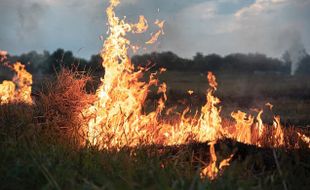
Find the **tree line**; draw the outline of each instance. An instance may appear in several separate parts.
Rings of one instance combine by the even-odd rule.
[[[171,71],[187,71],[202,72],[211,71],[216,73],[219,72],[236,74],[245,73],[243,74],[265,73],[290,74],[291,64],[292,64],[288,58],[282,58],[282,59],[267,57],[266,55],[257,53],[253,54],[245,54],[239,53],[223,56],[215,54],[203,55],[202,53],[198,53],[191,59],[182,58],[172,52],[168,51],[169,52],[157,52],[141,55],[136,55],[132,57],[132,63],[141,67],[148,67],[152,70],[159,70],[161,67]],[[28,71],[34,74],[36,73],[47,74],[52,74],[60,70],[61,67],[72,68],[82,71],[90,71],[94,73],[103,72],[104,69],[101,67],[102,60],[99,55],[94,55],[88,60],[81,58],[75,57],[71,51],[66,51],[62,49],[59,49],[51,53],[45,50],[42,54],[35,51],[16,56],[11,55],[7,56],[10,62],[14,62],[19,61],[26,65]],[[301,60],[296,74],[310,74],[310,56],[308,55]]]
[[[8,62],[13,63],[18,61],[26,65],[26,69],[31,73],[36,74],[40,73],[41,74],[54,74],[59,71],[62,67],[76,70],[81,71],[102,72],[103,70],[101,63],[102,63],[102,58],[98,55],[92,55],[90,59],[88,60],[74,56],[74,54],[70,51],[66,51],[62,49],[58,49],[51,53],[47,51],[43,51],[43,53],[39,53],[35,51],[33,51],[19,55],[8,55]]]

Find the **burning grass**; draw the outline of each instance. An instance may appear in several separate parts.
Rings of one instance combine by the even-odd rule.
[[[309,167],[309,149],[300,141],[300,148],[287,150],[283,149],[261,148],[254,146],[241,144],[231,140],[222,140],[213,146],[213,151],[209,152],[210,146],[206,143],[191,142],[187,144],[174,145],[170,146],[155,144],[147,145],[148,141],[134,147],[123,147],[119,149],[100,150],[95,146],[81,146],[81,134],[79,130],[83,125],[83,119],[75,116],[80,114],[85,106],[94,102],[94,97],[86,92],[85,86],[89,78],[77,72],[62,70],[54,82],[46,83],[44,88],[35,99],[35,105],[19,104],[2,105],[0,109],[1,119],[0,127],[1,165],[0,170],[2,174],[0,189],[7,189],[33,188],[62,189],[106,188],[111,189],[161,189],[165,188],[180,189],[209,189],[229,189],[233,188],[256,189],[264,189],[268,188],[283,189],[283,180],[289,189],[297,188],[302,189],[308,185]],[[206,179],[200,180],[202,169],[209,167],[211,162],[218,169],[217,178],[212,181]],[[287,137],[296,133],[296,129],[288,128],[285,132]],[[220,168],[222,162],[230,158],[230,167]],[[275,150],[282,174],[278,171],[273,154]],[[232,121],[224,120],[223,125],[234,125]],[[210,153],[214,153],[217,159],[212,158]],[[272,136],[267,134],[268,138]]]
[[[57,75],[57,77],[55,81],[44,85],[44,90],[39,95],[39,101],[37,101],[37,104],[40,108],[44,118],[49,122],[56,123],[61,129],[69,128],[73,126],[77,126],[79,122],[78,116],[86,106],[92,102],[92,95],[87,93],[85,88],[87,83],[91,78],[77,72],[71,71],[66,69],[62,69]]]
[[[167,121],[162,119],[171,116],[170,113],[177,111],[173,108],[166,110],[166,102],[168,98],[166,93],[167,87],[166,83],[159,84],[157,77],[157,73],[150,73],[149,80],[142,81],[146,69],[139,68],[135,68],[128,56],[128,50],[131,42],[126,38],[126,34],[130,32],[135,33],[145,32],[147,28],[146,20],[141,16],[137,24],[133,24],[127,23],[125,19],[121,19],[116,16],[114,10],[121,3],[117,0],[111,0],[110,5],[106,11],[108,17],[109,35],[104,43],[101,55],[103,61],[102,65],[105,69],[105,74],[102,78],[102,82],[99,87],[95,95],[96,99],[89,107],[85,107],[82,113],[82,117],[87,118],[87,122],[83,126],[85,137],[90,144],[101,149],[119,149],[123,147],[135,147],[142,144],[147,145],[157,144],[160,145],[175,145],[184,144],[192,142],[205,142],[209,141],[214,145],[217,140],[228,138],[233,139],[239,142],[260,147],[297,147],[299,146],[296,140],[292,140],[293,143],[286,141],[284,129],[280,121],[280,116],[274,116],[271,125],[264,124],[262,118],[263,110],[257,110],[256,116],[238,110],[231,113],[232,118],[235,123],[231,125],[223,125],[221,114],[220,99],[215,96],[215,92],[218,86],[215,76],[210,71],[207,75],[210,88],[206,91],[206,101],[202,107],[193,115],[189,115],[191,108],[188,106],[174,119]],[[160,96],[155,110],[147,113],[143,109],[151,86],[157,86],[157,92]],[[155,22],[160,28],[161,33],[163,33],[163,22]],[[161,69],[160,72],[164,72],[167,69]],[[267,133],[271,138],[265,138]],[[137,27],[142,27],[137,31]],[[270,109],[273,107],[269,104]],[[155,35],[155,39],[159,38]]]
[[[99,150],[95,148],[77,147],[70,144],[70,140],[64,141],[57,135],[53,135],[54,131],[50,130],[44,133],[36,128],[29,129],[29,126],[22,126],[24,131],[17,136],[6,134],[1,127],[0,160],[1,165],[0,170],[2,175],[0,182],[0,189],[100,189],[104,188],[109,189],[224,189],[284,189],[282,184],[284,180],[288,189],[308,189],[310,169],[309,150],[305,149],[292,150],[288,151],[281,149],[276,150],[259,148],[236,143],[232,141],[221,141],[215,147],[217,156],[220,160],[228,157],[237,146],[238,150],[234,152],[234,156],[229,167],[219,173],[220,177],[211,182],[207,179],[200,180],[200,168],[209,164],[210,158],[208,144],[191,144],[174,147],[142,146],[134,148],[124,148],[118,151],[108,150]],[[273,151],[275,151],[282,172],[281,176],[276,168]],[[29,135],[22,135],[28,131]]]
[[[307,177],[310,171],[308,158],[309,152],[305,138],[306,131],[293,128],[282,129],[286,141],[293,145],[298,144],[298,149],[286,149],[259,148],[255,146],[241,144],[231,140],[221,140],[217,143],[201,143],[188,139],[186,144],[171,145],[159,144],[151,144],[147,141],[140,141],[139,145],[133,147],[127,146],[111,149],[103,149],[90,143],[91,146],[81,146],[81,142],[85,142],[85,134],[81,133],[85,119],[81,115],[85,106],[92,105],[95,101],[95,96],[88,94],[85,87],[90,78],[80,73],[63,69],[53,82],[45,83],[43,89],[36,97],[33,105],[22,103],[5,104],[0,107],[0,118],[1,166],[0,171],[4,174],[1,183],[1,189],[22,188],[37,188],[58,189],[67,188],[71,189],[94,188],[109,188],[113,189],[144,188],[158,189],[167,188],[177,189],[200,188],[211,188],[222,189],[235,187],[249,189],[273,187],[275,189],[283,189],[283,180],[290,189],[294,187],[303,188],[308,182]],[[262,147],[267,147],[274,142],[274,130],[267,130],[264,134]],[[234,126],[234,121],[223,118],[222,126]],[[201,180],[201,176],[209,176],[212,182],[207,179]],[[157,118],[165,121],[168,117],[163,115]],[[247,128],[254,131],[257,126],[251,125]],[[281,173],[279,173],[275,159],[279,162]],[[274,151],[278,157],[273,158]],[[162,111],[169,111],[169,107]],[[171,125],[175,122],[172,118]],[[214,82],[215,78],[210,77]],[[153,136],[159,133],[152,133]]]
[[[27,107],[20,107],[14,104],[2,106],[1,113],[4,119],[1,124],[2,129],[1,146],[10,146],[10,141],[17,148],[22,147],[29,151],[30,161],[22,157],[39,169],[35,171],[42,174],[47,188],[76,188],[75,184],[95,188],[102,188],[104,184],[108,188],[113,188],[109,182],[105,183],[98,182],[96,178],[101,175],[105,179],[111,179],[107,176],[98,174],[100,172],[109,171],[113,177],[124,182],[127,188],[141,188],[155,183],[151,180],[158,180],[157,186],[150,186],[154,188],[172,187],[176,188],[213,187],[217,182],[210,183],[206,178],[216,181],[219,176],[226,176],[224,170],[232,163],[244,162],[243,154],[240,150],[254,150],[262,153],[264,159],[268,161],[261,166],[253,165],[260,171],[277,171],[276,180],[272,178],[272,183],[265,183],[273,185],[274,180],[285,189],[290,185],[287,180],[277,153],[284,150],[292,152],[304,151],[307,155],[309,151],[309,141],[307,132],[290,128],[285,128],[281,123],[280,116],[273,116],[270,123],[264,123],[262,118],[263,110],[254,110],[255,115],[243,112],[239,110],[231,113],[229,118],[221,117],[220,99],[214,95],[218,87],[215,75],[209,71],[207,78],[210,86],[206,93],[206,101],[196,112],[192,113],[190,105],[180,112],[173,115],[176,109],[167,107],[167,87],[166,83],[158,84],[157,75],[166,69],[162,69],[156,73],[151,73],[147,81],[142,80],[147,69],[135,68],[129,59],[128,52],[130,41],[125,38],[127,32],[138,33],[145,32],[148,26],[145,18],[141,15],[138,24],[130,24],[116,16],[114,10],[119,4],[119,0],[110,0],[110,5],[107,10],[109,29],[109,36],[105,42],[101,55],[103,60],[102,64],[105,69],[105,73],[95,94],[91,95],[86,92],[86,85],[90,78],[77,72],[62,70],[57,76],[55,82],[45,84],[44,90],[40,92],[35,101]],[[144,111],[151,85],[155,87],[159,98],[154,109],[149,112]],[[160,29],[146,44],[153,43],[163,32],[163,21],[154,22]],[[68,171],[60,167],[61,172],[55,171],[55,166],[64,161]],[[73,170],[74,178],[66,176],[62,180],[61,176]],[[4,163],[8,162],[7,158],[11,156],[8,152],[4,151]],[[26,90],[20,85],[21,92],[27,92],[29,99],[29,83]],[[15,123],[6,122],[13,118],[23,121]],[[28,104],[27,99],[18,99],[20,104]],[[17,131],[21,126],[26,135]],[[301,170],[308,175],[307,166]],[[271,110],[273,106],[269,103],[265,105]],[[17,97],[24,97],[23,93],[17,93]],[[13,133],[4,130],[13,128]],[[116,163],[125,168],[116,168]],[[117,189],[122,187],[113,183]],[[269,157],[271,150],[273,158]],[[195,92],[189,90],[190,95]],[[269,168],[266,163],[272,164]],[[140,183],[136,180],[145,180]],[[50,162],[45,161],[46,156]],[[144,177],[147,172],[151,174]],[[10,127],[17,124],[18,127]],[[268,155],[263,155],[266,151]]]

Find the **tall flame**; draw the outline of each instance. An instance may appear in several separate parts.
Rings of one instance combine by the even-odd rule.
[[[229,138],[242,143],[263,147],[272,147],[272,148],[289,146],[298,147],[294,142],[286,142],[285,129],[281,124],[279,116],[275,116],[271,126],[263,123],[262,118],[263,111],[259,111],[256,117],[241,111],[231,112],[232,125],[224,125],[221,115],[220,99],[214,95],[218,86],[215,75],[209,71],[207,78],[210,86],[206,93],[206,103],[200,110],[192,115],[189,106],[177,117],[169,121],[163,119],[175,111],[172,107],[165,112],[167,97],[166,92],[168,86],[164,83],[160,84],[156,78],[158,73],[152,73],[146,82],[142,80],[146,69],[134,67],[128,55],[128,48],[132,46],[126,36],[128,32],[139,34],[145,32],[148,28],[148,23],[144,16],[139,17],[138,23],[134,24],[127,23],[124,19],[118,18],[113,10],[120,4],[120,0],[110,0],[110,4],[106,11],[108,19],[109,35],[104,43],[101,55],[103,60],[102,65],[105,69],[105,74],[101,80],[101,84],[96,93],[96,99],[93,104],[83,110],[82,116],[88,120],[82,126],[87,145],[96,146],[100,149],[118,149],[126,146],[130,147],[155,144],[166,145],[178,145],[193,142],[210,142],[210,162],[201,171],[201,177],[208,177],[213,180],[229,163],[233,159],[233,154],[219,162],[216,154],[215,145],[219,139]],[[17,73],[12,81],[4,81],[0,86],[0,104],[15,103],[23,102],[32,105],[31,91],[32,75],[26,71],[25,66],[18,62],[10,67]],[[144,112],[144,104],[151,86],[157,86],[160,97],[157,103],[157,107],[153,112]],[[145,44],[154,44],[164,32],[164,21],[156,20],[155,24],[159,29]],[[296,136],[310,148],[310,138],[300,132],[296,132]],[[7,52],[0,51],[1,62],[6,58]],[[191,96],[195,91],[189,90],[188,92]],[[272,104],[265,104],[272,109]],[[161,69],[159,73],[166,70]]]
[[[143,75],[143,69],[136,71],[131,63],[127,53],[130,41],[125,38],[127,32],[140,33],[146,31],[147,27],[147,22],[143,16],[140,16],[139,23],[135,24],[129,24],[115,16],[114,8],[120,3],[119,0],[111,0],[106,12],[108,16],[108,20],[110,36],[106,40],[101,55],[103,62],[102,64],[105,69],[105,74],[102,80],[102,84],[97,91],[97,101],[89,108],[84,111],[84,115],[88,116],[91,118],[88,122],[88,139],[92,145],[98,145],[103,148],[108,148],[128,145],[133,146],[139,144],[139,138],[147,134],[144,126],[149,123],[155,118],[151,116],[141,114],[144,102],[146,98],[149,87],[157,82],[152,74],[148,83],[139,81]]]
[[[234,112],[231,115],[234,121],[234,125],[224,125],[222,121],[221,115],[220,99],[214,95],[218,85],[216,81],[216,77],[209,71],[208,78],[210,86],[206,95],[206,104],[202,107],[200,111],[193,115],[188,113],[192,110],[188,107],[178,118],[174,117],[173,121],[167,121],[163,119],[175,110],[169,109],[164,113],[166,99],[166,84],[158,84],[156,78],[157,72],[150,75],[148,82],[141,82],[145,69],[139,68],[135,68],[128,56],[128,47],[130,47],[130,42],[126,37],[127,32],[138,33],[145,32],[148,27],[146,19],[140,15],[138,24],[132,24],[126,23],[124,19],[116,17],[114,10],[119,4],[120,0],[110,0],[110,4],[106,11],[108,17],[109,35],[104,43],[101,55],[103,59],[102,65],[105,69],[105,74],[102,79],[102,82],[96,93],[97,99],[94,103],[83,111],[83,117],[88,119],[84,126],[84,130],[88,144],[103,149],[118,149],[125,146],[131,147],[135,146],[148,144],[173,145],[185,144],[193,141],[200,142],[210,142],[210,153],[211,157],[210,164],[202,170],[201,175],[214,179],[217,175],[224,167],[229,165],[232,155],[218,164],[214,146],[217,140],[228,138],[233,139],[239,142],[259,146],[277,147],[288,146],[290,142],[285,141],[284,130],[280,123],[280,117],[275,117],[272,126],[265,125],[261,119],[262,111],[258,113],[256,117],[240,111]],[[157,109],[152,112],[146,113],[143,108],[149,90],[152,85],[158,86],[158,93],[162,96],[157,103]],[[164,21],[156,21],[155,23],[160,29],[150,40],[145,43],[149,44],[154,43],[163,32]],[[299,135],[305,142],[306,136]],[[266,138],[266,133],[273,138]],[[188,92],[192,94],[193,90]]]

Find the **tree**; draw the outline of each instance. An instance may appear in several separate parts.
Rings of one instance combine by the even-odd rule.
[[[302,59],[298,68],[296,72],[296,74],[301,75],[309,75],[310,73],[310,55],[308,55]]]

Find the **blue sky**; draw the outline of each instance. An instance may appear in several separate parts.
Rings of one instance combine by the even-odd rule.
[[[121,0],[122,4],[117,9],[117,14],[121,17],[126,15],[129,21],[136,21],[139,15],[145,15],[150,23],[158,19],[166,20],[165,35],[160,38],[160,42],[152,46],[147,46],[148,51],[163,51],[170,50],[184,57],[191,57],[198,51],[206,54],[213,53],[224,55],[237,52],[247,53],[252,52],[264,53],[270,56],[280,57],[284,51],[296,46],[304,46],[309,52],[310,48],[310,0]],[[42,51],[46,50],[53,51],[58,48],[62,48],[73,51],[77,55],[87,58],[92,54],[98,53],[102,43],[99,36],[106,36],[106,25],[105,10],[108,4],[108,0],[0,0],[0,49],[8,51],[13,54],[18,54],[32,50]],[[136,37],[131,37],[133,43],[141,45],[155,28],[151,27],[149,33]]]

